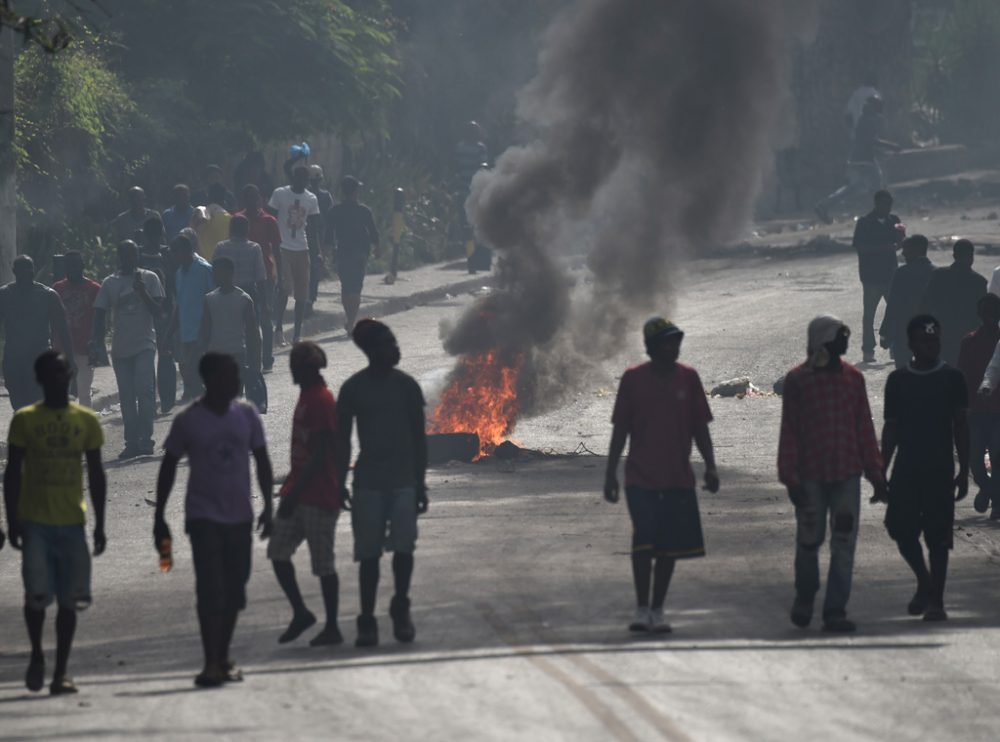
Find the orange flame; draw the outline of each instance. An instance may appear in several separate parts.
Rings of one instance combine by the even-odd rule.
[[[524,356],[518,355],[511,361],[502,359],[497,352],[493,351],[481,355],[461,357],[435,411],[429,421],[430,433],[470,432],[478,434],[480,439],[480,457],[488,455],[513,431],[519,410],[517,395],[517,383]]]

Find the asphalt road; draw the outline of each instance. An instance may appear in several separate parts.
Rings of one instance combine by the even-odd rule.
[[[81,617],[71,669],[82,691],[74,697],[31,696],[22,686],[27,644],[21,621],[19,559],[8,547],[0,561],[0,740],[80,738],[252,738],[579,740],[995,739],[998,725],[998,529],[961,502],[947,601],[952,621],[933,627],[905,615],[912,579],[881,525],[881,508],[864,503],[851,610],[860,632],[847,638],[792,628],[786,615],[792,596],[793,512],[775,478],[779,397],[712,400],[723,490],[700,499],[709,557],[680,564],[666,608],[675,633],[656,640],[633,640],[624,629],[633,606],[628,562],[629,526],[624,507],[604,504],[600,492],[616,378],[626,366],[642,360],[637,316],[634,350],[607,365],[606,379],[582,389],[564,409],[520,424],[513,439],[548,454],[502,465],[492,462],[436,468],[430,475],[431,511],[422,520],[412,601],[418,640],[407,648],[393,644],[387,610],[389,586],[385,582],[379,606],[383,645],[372,652],[353,649],[357,594],[348,521],[340,519],[337,551],[342,579],[341,627],[349,643],[339,648],[309,649],[306,639],[280,648],[275,641],[290,616],[260,544],[256,547],[249,605],[237,630],[233,653],[246,671],[246,683],[216,691],[195,691],[191,683],[200,661],[189,550],[177,539],[174,572],[161,576],[150,541],[156,458],[109,465],[108,552],[95,561],[94,607]],[[804,355],[805,325],[815,313],[833,312],[858,329],[861,297],[852,256],[695,262],[686,267],[669,313],[687,332],[682,359],[698,368],[706,385],[747,374],[764,390]],[[401,339],[405,367],[433,394],[451,365],[439,343],[439,326],[472,300],[465,296],[394,315],[388,320]],[[265,421],[277,472],[287,469],[290,418],[296,396],[282,358],[269,380],[272,407]],[[331,361],[328,377],[335,388],[364,361],[354,346],[335,335],[323,340]],[[296,559],[308,604],[320,611],[319,590],[303,553]],[[864,366],[877,418],[888,365]],[[120,420],[106,417],[109,458],[121,448]],[[169,519],[180,533],[182,495],[172,500]],[[170,420],[158,420],[155,437],[162,442]]]

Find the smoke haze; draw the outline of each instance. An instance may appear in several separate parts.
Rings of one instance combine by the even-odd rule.
[[[476,175],[466,208],[479,238],[502,253],[497,291],[466,314],[446,337],[445,348],[455,356],[493,350],[525,357],[521,381],[523,412],[533,414],[562,399],[597,362],[614,356],[633,340],[647,314],[669,312],[671,275],[681,257],[735,237],[748,222],[762,179],[771,166],[773,151],[791,127],[781,117],[788,94],[787,81],[794,44],[812,29],[814,0],[582,0],[559,15],[543,40],[537,76],[519,95],[518,115],[534,140],[503,152],[493,170]],[[585,254],[593,284],[575,292],[565,256]]]

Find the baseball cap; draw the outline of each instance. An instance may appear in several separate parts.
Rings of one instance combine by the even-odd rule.
[[[644,339],[647,343],[655,339],[677,335],[682,336],[684,335],[683,331],[672,322],[661,317],[655,317],[650,319],[644,324],[643,331]]]

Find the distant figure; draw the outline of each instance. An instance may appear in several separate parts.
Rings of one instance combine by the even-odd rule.
[[[427,453],[423,394],[418,383],[410,376],[397,369],[401,356],[395,336],[387,326],[375,320],[366,319],[358,323],[353,336],[355,344],[367,355],[369,366],[346,380],[340,391],[336,411],[338,422],[336,468],[339,490],[351,506],[355,561],[360,564],[360,592],[361,614],[357,619],[356,647],[372,647],[378,645],[379,637],[375,609],[381,554],[386,550],[394,552],[392,563],[395,591],[389,607],[395,639],[401,642],[412,642],[416,635],[411,618],[409,593],[417,535],[417,516],[428,511],[428,501],[426,481]],[[360,451],[354,470],[353,497],[349,496],[346,481],[351,462],[351,434],[356,419]]]
[[[920,311],[935,317],[940,324],[941,332],[939,340],[941,358],[954,368],[957,364],[961,339],[980,325],[977,309],[979,300],[987,293],[987,280],[973,269],[974,259],[974,246],[968,239],[957,240],[953,248],[954,263],[947,267],[938,268],[933,272],[920,304]]]
[[[885,387],[885,425],[882,438],[882,454],[887,468],[895,459],[888,491],[885,523],[888,533],[917,578],[917,589],[907,608],[909,615],[922,615],[925,621],[942,621],[947,619],[943,598],[950,550],[953,545],[954,501],[963,499],[968,493],[970,444],[967,414],[968,398],[965,381],[961,373],[940,360],[941,327],[931,315],[918,315],[911,320],[908,329],[913,360],[909,367],[891,372]],[[922,534],[928,549],[930,566],[929,571],[919,539]],[[954,463],[957,452],[959,471],[956,479]]]
[[[293,617],[288,627],[279,639],[279,644],[293,641],[317,621],[306,606],[297,583],[292,557],[304,540],[309,550],[313,576],[319,577],[326,613],[325,628],[310,641],[310,646],[336,645],[344,641],[338,625],[339,582],[334,559],[334,542],[336,526],[342,502],[335,465],[337,425],[335,400],[320,371],[327,366],[326,353],[315,343],[303,342],[293,347],[290,357],[292,379],[301,389],[292,424],[291,470],[279,494],[280,502],[268,548],[268,557],[272,562],[276,577],[293,609]]]
[[[818,203],[815,208],[816,213],[820,220],[827,224],[833,223],[829,211],[849,198],[869,194],[885,187],[883,173],[876,156],[880,148],[896,152],[902,151],[902,147],[896,143],[880,138],[883,125],[883,105],[880,98],[873,97],[867,100],[862,114],[855,127],[851,151],[847,165],[847,183]]]
[[[273,338],[274,324],[273,315],[274,299],[277,282],[276,260],[279,256],[281,238],[277,220],[262,207],[261,193],[256,185],[248,184],[241,190],[241,204],[243,208],[233,216],[245,216],[249,223],[247,238],[260,246],[266,272],[265,285],[258,302],[255,297],[259,317],[262,336],[262,363],[264,371],[270,371],[273,367]]]
[[[831,526],[829,574],[823,611],[823,630],[830,632],[854,632],[855,624],[847,618],[860,511],[861,473],[871,482],[877,497],[884,497],[886,486],[863,374],[842,359],[848,349],[849,329],[835,316],[819,316],[808,325],[807,362],[791,370],[785,379],[778,459],[779,480],[785,485],[796,514],[795,598],[790,615],[793,624],[804,629],[812,620],[815,596],[820,587],[819,551],[826,537],[827,521]]]
[[[231,217],[229,209],[223,206],[227,192],[221,183],[213,183],[208,190],[208,204],[197,209],[192,219],[192,226],[198,235],[198,253],[209,262],[213,259],[215,246],[226,239],[229,233],[229,224]]]
[[[455,147],[454,166],[458,189],[467,191],[473,177],[489,160],[488,150],[483,140],[483,133],[479,124],[473,120],[466,124],[462,137]]]
[[[862,116],[866,102],[872,98],[881,99],[881,95],[877,87],[878,76],[875,70],[869,70],[863,78],[864,82],[852,92],[845,107],[844,115],[848,132],[852,137]]]
[[[223,170],[219,165],[210,164],[203,170],[203,177],[204,185],[193,195],[193,205],[198,206],[208,206],[215,203],[230,213],[236,209],[236,201],[233,195],[225,186],[223,182]]]
[[[984,513],[993,505],[991,519],[1000,519],[1000,395],[994,393],[993,384],[986,382],[989,393],[980,394],[988,368],[995,357],[997,347],[1000,342],[1000,297],[988,294],[979,300],[978,311],[981,322],[980,327],[962,339],[959,356],[958,367],[964,377],[970,403],[969,420],[970,432],[970,466],[973,479],[979,489],[974,501],[974,507],[977,512]],[[991,465],[988,471],[985,461],[988,455]]]
[[[301,326],[309,299],[310,275],[310,255],[318,249],[316,241],[321,230],[321,218],[317,197],[307,190],[309,179],[309,170],[301,164],[293,169],[291,185],[275,189],[268,204],[277,218],[281,237],[280,259],[282,278],[275,320],[276,342],[280,345],[284,344],[283,321],[289,297],[295,300],[293,342],[298,342],[301,335]]]
[[[202,358],[198,367],[206,389],[204,396],[174,417],[157,481],[157,498],[153,532],[155,549],[159,550],[165,539],[173,539],[164,515],[180,459],[187,454],[190,467],[185,504],[185,531],[189,536],[196,583],[197,611],[204,654],[204,667],[194,682],[198,687],[218,687],[224,683],[242,681],[242,673],[232,661],[229,652],[239,612],[246,607],[246,587],[251,571],[253,519],[249,458],[251,452],[256,462],[257,479],[265,504],[256,526],[265,540],[271,529],[273,476],[260,417],[252,405],[236,401],[241,383],[238,364],[228,355],[209,353]]]
[[[91,398],[94,370],[89,361],[89,346],[92,333],[95,301],[100,289],[100,284],[84,275],[84,264],[82,254],[76,251],[70,251],[65,254],[66,278],[55,283],[52,288],[58,293],[64,307],[70,336],[71,347],[64,347],[61,342],[54,343],[54,347],[73,359],[76,370],[77,401],[84,407],[91,407]]]
[[[121,460],[154,454],[153,427],[156,411],[155,370],[156,338],[155,325],[162,312],[161,305],[165,293],[157,274],[138,267],[139,251],[135,241],[125,240],[117,246],[118,271],[104,279],[95,302],[94,333],[91,341],[93,353],[103,352],[107,312],[113,313],[113,327],[111,357],[117,383],[124,429],[125,447],[119,456]]]
[[[164,239],[164,226],[160,217],[150,217],[144,225],[139,257],[139,267],[153,272],[159,278],[164,291],[160,314],[155,321],[157,344],[156,380],[161,412],[165,414],[169,413],[176,404],[177,374],[173,347],[171,343],[168,330],[173,311],[173,298],[175,294],[176,265]]]
[[[229,238],[219,243],[215,249],[215,258],[227,257],[234,263],[234,283],[256,301],[266,289],[267,274],[261,246],[249,240],[249,220],[244,216],[234,216],[231,221]]]
[[[311,254],[310,277],[310,296],[307,311],[311,314],[313,305],[317,299],[319,282],[324,272],[324,254],[332,251],[334,243],[332,229],[329,225],[330,213],[334,205],[333,195],[323,187],[324,183],[324,174],[321,166],[313,164],[309,166],[310,180],[309,189],[317,198],[321,218],[319,222],[320,230],[318,237],[315,242],[317,247],[315,254]]]
[[[205,296],[205,306],[202,317],[201,346],[205,351],[230,355],[239,363],[240,369],[248,369],[253,373],[260,373],[260,338],[258,322],[251,297],[242,290],[234,285],[234,261],[228,257],[218,257],[213,262],[213,275],[217,288]]]
[[[613,414],[613,429],[603,495],[610,504],[619,502],[617,468],[627,440],[631,443],[625,469],[626,500],[633,527],[632,568],[638,606],[628,629],[633,632],[671,632],[664,616],[664,603],[677,560],[704,556],[705,552],[697,499],[695,476],[690,463],[692,441],[705,461],[704,487],[715,494],[720,486],[709,427],[712,417],[701,380],[694,369],[678,362],[684,332],[666,319],[654,318],[644,324],[643,333],[649,362],[630,369],[621,378]],[[650,601],[650,579],[654,593]]]
[[[874,210],[857,221],[853,239],[853,245],[858,255],[860,280],[863,286],[863,326],[862,345],[863,361],[874,362],[876,341],[874,331],[875,315],[880,302],[887,298],[898,263],[896,254],[905,235],[899,217],[892,213],[893,200],[891,194],[883,190],[874,194]]]
[[[162,217],[165,233],[165,237],[168,243],[173,241],[183,228],[190,227],[195,208],[191,204],[191,196],[189,187],[184,184],[178,184],[173,187],[172,193],[173,199],[173,205],[164,210]]]
[[[112,238],[117,242],[125,240],[132,240],[138,242],[142,239],[139,236],[147,219],[153,216],[160,216],[157,212],[146,207],[146,199],[144,190],[140,187],[134,186],[128,190],[127,195],[129,206],[127,210],[119,214],[110,224]]]
[[[273,180],[267,171],[265,159],[262,153],[258,151],[250,151],[236,167],[234,173],[234,185],[236,194],[242,193],[247,185],[254,185],[263,199],[268,199],[274,188]]]
[[[371,209],[357,200],[361,183],[353,176],[346,176],[341,183],[342,202],[332,208],[329,220],[336,246],[336,265],[341,284],[342,303],[345,313],[345,329],[348,335],[352,333],[360,307],[362,288],[370,254],[373,250],[377,259],[381,257],[380,238]]]
[[[91,562],[85,532],[86,518],[81,457],[86,457],[90,496],[94,510],[93,555],[100,556],[106,548],[105,523],[106,482],[101,457],[103,436],[99,420],[91,410],[69,401],[68,391],[72,373],[68,359],[52,349],[41,354],[34,363],[38,382],[44,391],[43,400],[17,411],[11,422],[8,438],[8,460],[4,478],[4,494],[11,546],[22,551],[22,571],[25,593],[24,615],[31,645],[31,655],[25,679],[26,688],[37,693],[45,684],[45,662],[42,645],[46,608],[55,600],[59,606],[56,619],[56,663],[50,686],[52,696],[78,692],[66,670],[75,632],[78,612],[91,604]],[[71,431],[70,436],[52,431]]]
[[[3,376],[12,408],[16,410],[38,401],[43,396],[34,369],[34,361],[40,353],[50,348],[50,338],[59,337],[61,347],[72,348],[72,340],[63,305],[57,292],[35,281],[34,263],[28,255],[18,255],[12,265],[15,281],[0,288],[0,319],[4,332]]]
[[[171,244],[171,253],[178,266],[175,279],[176,285],[175,310],[172,327],[177,333],[180,346],[179,366],[184,386],[182,401],[191,401],[202,393],[203,388],[198,370],[198,365],[202,353],[200,334],[206,295],[216,288],[211,264],[195,252],[193,235],[182,232]]]
[[[896,368],[905,368],[910,362],[910,353],[906,329],[910,319],[918,313],[920,304],[927,286],[936,267],[927,257],[929,243],[924,235],[914,235],[905,239],[902,244],[902,253],[906,264],[897,269],[893,276],[886,301],[886,309],[879,333],[881,347],[890,349]]]

